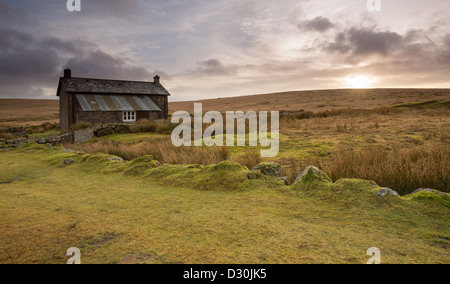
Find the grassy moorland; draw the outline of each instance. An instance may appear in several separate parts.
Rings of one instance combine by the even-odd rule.
[[[341,90],[334,91],[297,92],[205,101],[203,110],[275,110],[284,111],[280,123],[280,154],[274,159],[261,159],[258,148],[242,147],[207,147],[176,148],[170,143],[171,123],[141,121],[131,127],[131,133],[108,135],[82,145],[67,145],[50,149],[32,144],[14,150],[0,151],[0,263],[65,263],[65,251],[70,247],[81,248],[83,263],[366,263],[366,250],[375,246],[381,249],[383,263],[450,263],[450,197],[426,192],[405,196],[418,188],[431,188],[450,193],[450,90]],[[274,177],[247,178],[248,169],[263,161],[275,161],[283,166],[282,176],[288,176],[290,183],[309,165],[314,164],[330,176],[334,183],[314,183],[286,186]],[[26,126],[29,137],[55,136],[56,124],[46,115],[0,120],[0,139],[14,138],[6,132],[8,126]],[[399,192],[401,196],[380,198],[375,195],[381,187],[389,187]],[[192,103],[173,103],[170,110],[190,110]]]
[[[69,246],[81,248],[83,263],[365,263],[368,259],[366,252],[369,247],[380,247],[383,263],[448,263],[450,259],[449,251],[450,229],[450,198],[426,193],[405,197],[376,197],[379,187],[368,181],[343,179],[333,184],[317,182],[293,186],[282,186],[275,178],[267,177],[255,180],[247,179],[248,170],[236,163],[226,162],[205,167],[176,165],[153,168],[151,161],[143,158],[131,162],[109,161],[105,154],[64,153],[62,148],[49,149],[31,144],[19,150],[1,153],[0,166],[2,174],[0,180],[0,263],[64,263],[67,259],[64,255]],[[73,159],[73,164],[63,166],[63,160]]]

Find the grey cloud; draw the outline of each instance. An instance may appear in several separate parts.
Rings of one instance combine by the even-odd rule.
[[[186,71],[192,75],[201,75],[212,76],[231,75],[236,73],[236,71],[235,67],[231,66],[224,66],[221,61],[220,61],[216,59],[209,59],[209,60],[198,62],[198,66],[195,70],[190,70]]]
[[[320,16],[315,18],[311,20],[304,21],[300,23],[299,23],[297,27],[301,30],[311,31],[320,32],[324,32],[334,27],[335,25],[328,19]]]
[[[132,19],[137,16],[142,15],[142,14],[136,1],[130,0],[92,0],[82,2],[82,10],[87,14],[94,14],[103,16],[115,16],[115,17]]]
[[[328,45],[324,48],[328,51],[329,51],[333,52],[336,51],[340,53],[348,53],[352,48],[349,43],[347,37],[346,33],[342,32],[340,33],[338,33],[335,37],[334,42],[327,44]]]
[[[53,37],[39,39],[29,34],[10,29],[0,29],[0,97],[43,97],[43,88],[56,88],[58,78],[61,74],[63,67],[69,67],[73,69],[74,75],[118,79],[127,79],[150,80],[152,76],[143,68],[131,66],[129,62],[121,58],[115,57],[97,49],[92,48],[97,46],[91,42],[64,40]]]
[[[84,50],[90,48],[95,48],[96,46],[95,44],[80,40],[64,40],[54,37],[47,37],[49,38],[45,38],[40,42],[41,46],[45,48],[57,50],[61,52],[64,52],[77,55],[77,56],[81,56],[84,54]]]
[[[19,7],[13,6],[8,1],[2,0],[0,3],[0,18],[2,23],[2,27],[13,27],[27,25],[32,25],[37,24],[30,16],[28,11],[24,9]]]
[[[450,34],[449,34],[445,36],[443,44],[443,48],[441,53],[440,58],[444,64],[450,64]]]
[[[139,67],[129,67],[125,60],[105,53],[99,50],[91,53],[83,57],[76,57],[72,58],[67,62],[66,67],[71,68],[73,71],[74,76],[100,78],[120,79],[137,80],[151,80],[152,75],[143,68]]]
[[[399,46],[402,42],[403,38],[399,34],[392,32],[377,32],[365,29],[361,29],[353,28],[348,33],[350,43],[353,48],[353,55],[359,56],[362,55],[379,54],[385,56],[392,50]]]
[[[338,33],[333,42],[326,45],[325,49],[328,51],[336,51],[340,53],[346,54],[350,53],[351,56],[356,57],[361,57],[375,55],[387,56],[398,48],[404,46],[405,40],[401,35],[393,32],[380,32],[364,28],[352,28],[347,31]]]

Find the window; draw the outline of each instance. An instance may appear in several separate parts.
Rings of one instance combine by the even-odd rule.
[[[136,112],[123,112],[123,121],[126,122],[135,122],[136,120]]]

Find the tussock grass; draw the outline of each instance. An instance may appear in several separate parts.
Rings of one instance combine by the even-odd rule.
[[[450,192],[450,163],[448,163],[450,156],[450,148],[442,145],[431,146],[418,146],[407,149],[397,146],[391,150],[387,150],[381,147],[369,147],[356,151],[350,150],[336,151],[331,158],[319,160],[317,163],[334,181],[342,178],[358,178],[368,180],[372,180],[383,186],[392,188],[402,194],[407,194],[419,188],[431,188],[447,192]]]
[[[241,164],[242,165],[246,166],[248,169],[252,169],[257,165],[262,162],[260,151],[261,150],[254,149],[254,150],[247,151],[244,155],[233,157],[232,160]]]
[[[71,127],[71,130],[74,131],[86,129],[94,126],[90,123],[82,121],[79,122],[75,124]]]
[[[84,151],[91,154],[98,153],[104,153],[117,156],[130,161],[143,156],[152,155],[155,159],[164,164],[200,164],[204,165],[211,164],[215,164],[230,158],[230,154],[228,148],[224,147],[216,147],[212,149],[209,149],[201,147],[175,147],[169,138],[158,138],[133,145],[129,145],[103,140],[93,143],[81,146]]]
[[[92,155],[77,153],[67,154],[56,148],[50,149],[37,145],[30,145],[24,152],[14,151],[1,154],[0,209],[0,263],[66,263],[65,251],[70,247],[81,248],[83,263],[244,263],[365,263],[368,259],[366,252],[371,246],[382,249],[382,263],[448,263],[449,233],[448,229],[449,215],[448,199],[423,193],[417,196],[380,198],[376,197],[377,188],[369,181],[344,179],[333,184],[311,183],[290,187],[277,184],[275,179],[265,180],[250,180],[246,178],[247,169],[230,161],[204,167],[171,165],[147,170],[147,174],[133,177],[123,174],[133,163],[104,160],[109,156],[102,154]],[[78,162],[66,167],[61,167],[61,160],[73,156]],[[108,173],[104,168],[116,166],[122,170]],[[29,155],[29,150],[36,147],[36,151]]]
[[[151,121],[148,119],[142,119],[132,124],[130,128],[132,133],[150,133],[167,134],[171,134],[173,130],[176,125],[172,124],[170,120],[165,120]]]

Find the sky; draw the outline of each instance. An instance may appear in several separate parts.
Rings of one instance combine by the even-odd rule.
[[[81,0],[81,12],[68,12],[66,0],[0,0],[0,98],[13,98],[56,99],[56,87],[64,68],[71,68],[73,77],[152,81],[155,74],[161,76],[161,82],[172,95],[171,101],[193,100],[299,90],[353,88],[450,88],[450,0],[381,0],[381,11],[368,11],[367,0],[155,0]]]

